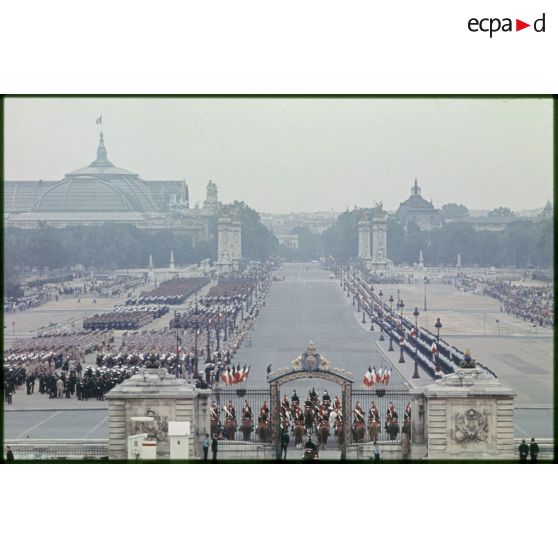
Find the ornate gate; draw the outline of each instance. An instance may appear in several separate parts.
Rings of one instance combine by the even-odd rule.
[[[347,446],[350,442],[350,420],[353,378],[351,373],[343,369],[332,367],[328,361],[316,351],[316,347],[311,340],[305,352],[294,360],[291,368],[282,368],[274,371],[267,377],[270,384],[271,400],[272,443],[275,447],[279,457],[280,453],[280,423],[279,419],[280,401],[280,389],[282,385],[295,380],[316,378],[333,382],[341,386],[342,390],[342,411],[343,419],[341,449],[341,459],[346,460]]]

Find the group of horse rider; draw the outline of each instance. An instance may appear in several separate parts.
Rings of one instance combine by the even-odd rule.
[[[279,408],[279,422],[282,433],[290,430],[295,436],[295,444],[300,447],[302,435],[317,433],[320,440],[327,439],[332,429],[341,444],[343,418],[342,403],[338,395],[332,400],[328,392],[324,390],[322,397],[312,388],[302,405],[295,389],[290,401],[285,394]],[[211,402],[210,411],[211,435],[216,435],[233,441],[236,430],[242,431],[244,441],[249,441],[254,428],[254,412],[246,399],[241,410],[240,425],[238,425],[236,411],[230,399],[227,404],[219,408],[215,401]],[[364,410],[358,400],[352,412],[352,432],[354,442],[364,442],[367,430],[371,441],[378,441],[381,430],[381,416],[373,400],[368,411]],[[394,404],[390,401],[386,413],[384,427],[391,440],[395,440],[400,431],[409,436],[411,421],[411,403],[406,404],[402,429],[399,423],[399,416]],[[266,442],[271,441],[271,414],[267,401],[263,401],[258,413],[256,433],[261,441]]]

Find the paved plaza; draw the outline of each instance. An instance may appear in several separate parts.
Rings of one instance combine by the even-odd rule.
[[[335,367],[343,368],[353,373],[356,388],[362,388],[362,378],[368,366],[393,366],[390,387],[423,386],[431,381],[424,372],[418,380],[412,380],[413,362],[407,355],[405,365],[398,364],[399,351],[387,352],[388,341],[379,342],[379,331],[369,331],[370,323],[362,324],[362,314],[356,313],[351,298],[346,297],[338,282],[316,264],[286,264],[277,272],[286,280],[274,282],[252,332],[248,336],[235,358],[235,363],[251,365],[251,373],[247,386],[266,387],[266,368],[270,363],[273,369],[291,366],[292,360],[302,353],[311,339],[319,351]],[[427,285],[427,311],[423,312],[424,298],[424,285],[383,285],[384,301],[399,293],[405,302],[404,314],[409,316],[416,305],[420,310],[419,324],[431,329],[438,316],[443,323],[442,336],[460,349],[471,348],[472,355],[495,372],[502,381],[517,392],[515,418],[515,436],[552,437],[553,350],[551,330],[541,329],[535,332],[527,323],[501,312],[499,304],[495,299],[458,291],[451,285]],[[106,402],[66,400],[51,400],[37,393],[29,397],[22,391],[17,391],[12,406],[5,406],[4,425],[6,438],[101,438],[107,436],[106,417]],[[59,318],[61,313],[81,319],[85,313],[108,309],[118,301],[114,299],[98,299],[95,306],[83,297],[79,308],[75,300],[66,300],[14,315],[21,325],[21,333],[30,333],[40,325]],[[328,390],[332,396],[339,394],[338,385],[316,380],[299,380],[285,385],[285,393],[290,397],[294,388],[303,398],[311,387]],[[147,329],[166,326],[173,311],[151,325]]]

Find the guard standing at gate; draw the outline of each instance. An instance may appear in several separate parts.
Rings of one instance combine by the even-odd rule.
[[[290,439],[288,432],[288,428],[283,427],[280,440],[281,444],[281,450],[280,459],[285,460],[286,462],[287,456],[287,450]]]
[[[526,442],[524,438],[519,446],[518,451],[519,449],[520,462],[524,463],[527,462],[527,458],[529,454],[529,446]]]

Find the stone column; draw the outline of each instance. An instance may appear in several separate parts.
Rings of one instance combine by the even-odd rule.
[[[360,259],[366,260],[370,260],[370,223],[366,218],[358,222],[358,255]]]
[[[387,220],[385,216],[378,216],[373,219],[372,228],[372,236],[373,260],[381,262],[387,259]]]
[[[513,436],[514,392],[495,378],[485,375],[477,368],[461,368],[456,372],[423,388],[426,401],[426,438],[428,459],[454,459],[459,460],[474,459],[515,459]]]
[[[221,217],[218,221],[218,259],[217,264],[220,271],[225,272],[230,271],[232,264],[232,258],[233,256],[231,251],[232,247],[232,222],[230,218],[226,217]]]
[[[234,267],[237,271],[240,266],[240,262],[242,255],[242,244],[241,235],[242,225],[240,221],[232,221],[232,258]]]

